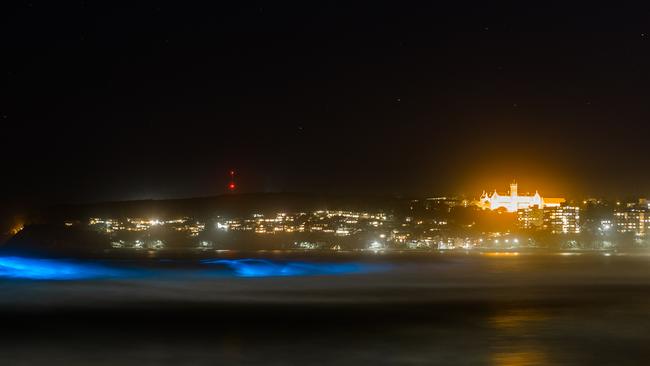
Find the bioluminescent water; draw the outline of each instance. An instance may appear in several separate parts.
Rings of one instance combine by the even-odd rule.
[[[251,259],[213,259],[196,262],[165,260],[159,260],[147,263],[147,266],[139,266],[137,262],[88,261],[60,259],[44,259],[20,257],[0,257],[0,279],[55,280],[79,280],[125,278],[141,278],[146,277],[155,278],[180,279],[192,277],[200,278],[213,277],[264,277],[334,275],[375,272],[388,269],[387,266],[373,265],[353,262],[335,263],[329,263]],[[181,264],[181,268],[174,266]]]
[[[321,365],[430,365],[646,365],[650,355],[647,345],[650,340],[650,256],[559,255],[514,255],[432,256],[411,261],[397,254],[363,260],[344,257],[259,258],[167,259],[45,260],[10,257],[0,258],[0,359],[6,364],[70,366],[81,365],[168,365],[181,363],[195,365],[265,365],[274,364]]]
[[[204,260],[202,263],[222,266],[232,271],[233,275],[240,277],[269,277],[292,276],[327,275],[358,273],[366,273],[388,269],[386,266],[381,266],[349,262],[343,263],[318,263],[283,261],[275,261],[259,259],[239,259],[235,260],[219,259],[213,260]]]
[[[86,263],[78,261],[54,259],[41,259],[17,257],[0,257],[0,278],[10,278],[40,280],[75,280],[122,277],[128,275],[125,271],[107,266],[93,263]]]

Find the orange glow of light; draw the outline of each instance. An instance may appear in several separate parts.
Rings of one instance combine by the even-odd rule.
[[[491,257],[510,257],[519,256],[520,253],[518,252],[486,252],[480,254]]]
[[[24,229],[24,228],[23,224],[17,224],[9,230],[9,232],[11,235],[15,235]]]

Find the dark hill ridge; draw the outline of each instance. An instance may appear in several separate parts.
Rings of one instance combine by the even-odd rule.
[[[15,235],[0,247],[0,254],[5,255],[20,255],[49,256],[57,253],[61,255],[73,255],[71,256],[96,254],[100,253],[104,250],[110,248],[110,243],[109,238],[94,231],[88,230],[70,229],[66,228],[62,225],[46,224],[29,225]]]
[[[77,221],[85,224],[90,217],[119,218],[133,217],[166,219],[184,217],[190,217],[205,221],[218,217],[244,217],[254,213],[273,214],[279,212],[308,212],[318,210],[350,210],[397,213],[409,208],[409,200],[395,197],[363,195],[330,195],[303,193],[252,193],[250,194],[231,194],[209,197],[155,200],[123,201],[80,204],[62,204],[44,208],[22,209],[20,224],[29,229],[17,236],[13,242],[27,243],[32,235],[39,237],[39,242],[55,241],[65,221]],[[97,238],[71,238],[67,229],[64,240],[58,240],[59,244],[51,244],[57,246],[64,242],[75,247],[85,246],[82,242],[98,243]],[[15,221],[16,214],[8,214],[2,217],[2,225],[7,228],[16,226]],[[10,241],[13,234],[7,230],[0,238],[0,244]],[[108,243],[103,243],[98,247],[105,247]]]
[[[166,218],[187,216],[201,218],[210,218],[218,216],[245,216],[255,212],[270,214],[283,211],[290,212],[325,210],[357,210],[397,212],[408,206],[408,200],[394,197],[370,196],[363,196],[321,195],[302,193],[257,193],[253,194],[232,194],[209,197],[178,199],[110,202],[72,205],[59,205],[46,209],[38,216],[38,221],[51,222],[61,222],[65,220],[85,220],[91,217],[146,217]]]

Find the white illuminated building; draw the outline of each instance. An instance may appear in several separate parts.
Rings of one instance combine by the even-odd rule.
[[[495,209],[503,208],[510,212],[515,212],[521,209],[524,209],[536,206],[541,209],[545,207],[559,207],[565,200],[562,198],[544,198],[536,191],[534,195],[531,196],[527,195],[522,196],[518,195],[518,187],[516,182],[510,183],[510,191],[508,195],[499,195],[496,190],[489,196],[485,190],[478,201],[478,206],[484,209],[497,210]]]

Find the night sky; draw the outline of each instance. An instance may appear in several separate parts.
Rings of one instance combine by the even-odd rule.
[[[482,189],[505,189],[513,177],[520,181],[520,191],[537,189],[550,195],[621,195],[650,193],[649,145],[650,131],[650,4],[599,6],[593,3],[514,2],[497,6],[488,2],[432,2],[427,6],[397,1],[348,2],[213,1],[200,4],[163,2],[28,1],[1,5],[1,101],[2,204],[76,202],[217,195],[225,192],[229,169],[238,171],[240,192],[295,192],[392,194],[426,196],[461,193],[478,195]]]

